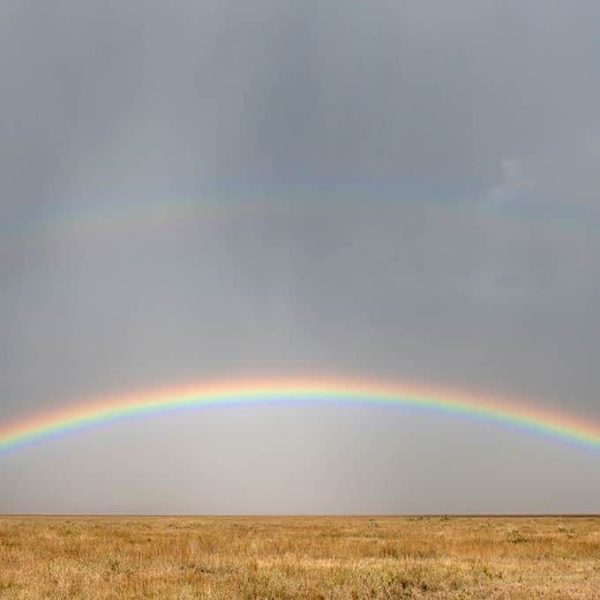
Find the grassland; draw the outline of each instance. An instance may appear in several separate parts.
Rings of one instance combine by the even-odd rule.
[[[454,598],[469,599],[600,598],[600,518],[460,518],[456,517],[304,518],[80,517],[0,517],[0,599],[112,599],[135,598],[286,599],[297,598],[326,599]]]

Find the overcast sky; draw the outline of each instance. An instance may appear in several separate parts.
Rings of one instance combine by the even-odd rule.
[[[600,77],[600,5],[597,1],[261,0],[145,1],[3,0],[0,13],[0,424],[103,394],[219,378],[329,374],[400,381],[404,379],[531,398],[534,405],[600,424]],[[0,456],[0,511],[85,512],[600,512],[600,454],[528,434],[438,415],[386,409],[325,406],[218,409],[133,421],[76,433]]]

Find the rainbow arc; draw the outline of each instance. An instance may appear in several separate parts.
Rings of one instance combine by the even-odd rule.
[[[338,403],[344,405],[387,405],[462,417],[477,422],[487,422],[546,436],[587,448],[600,449],[600,425],[575,419],[568,416],[539,409],[529,402],[518,402],[500,398],[492,394],[472,393],[408,384],[387,384],[341,379],[333,380],[298,379],[286,380],[234,381],[218,383],[209,383],[121,395],[86,401],[48,413],[35,415],[16,422],[0,425],[0,452],[89,426],[113,422],[125,418],[138,417],[213,406],[233,406],[238,405]]]

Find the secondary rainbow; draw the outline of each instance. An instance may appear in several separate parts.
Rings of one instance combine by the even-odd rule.
[[[493,394],[466,392],[408,384],[388,384],[342,379],[312,379],[245,381],[203,384],[120,395],[86,401],[72,406],[0,426],[0,452],[90,426],[117,421],[122,419],[213,406],[276,404],[295,404],[299,406],[314,403],[333,403],[345,405],[387,405],[467,418],[477,422],[486,422],[539,434],[583,447],[600,450],[600,425],[581,421],[565,415],[536,408],[529,402],[503,399]]]

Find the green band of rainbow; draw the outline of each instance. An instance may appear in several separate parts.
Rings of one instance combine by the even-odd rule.
[[[276,403],[338,402],[348,404],[391,405],[459,416],[541,434],[588,448],[600,449],[600,426],[592,423],[583,423],[567,416],[540,410],[527,403],[518,403],[499,398],[491,394],[471,394],[443,389],[437,390],[415,385],[391,385],[350,381],[346,379],[324,381],[325,380],[278,380],[248,381],[208,384],[118,396],[78,404],[72,407],[37,416],[0,427],[0,451],[13,448],[87,426],[114,421],[125,418],[207,406]]]

